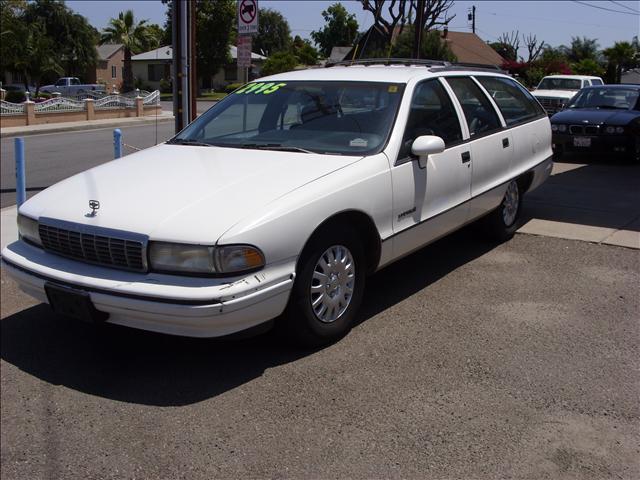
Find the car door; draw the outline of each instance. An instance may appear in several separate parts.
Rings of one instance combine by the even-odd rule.
[[[505,123],[486,91],[471,77],[462,76],[458,77],[447,77],[446,81],[450,86],[454,93],[464,114],[469,133],[472,177],[471,182],[471,197],[476,198],[500,185],[509,179],[513,154],[513,143],[511,131],[505,130]]]
[[[414,90],[400,150],[392,170],[393,204],[394,256],[401,256],[441,236],[463,224],[467,218],[467,201],[470,196],[471,173],[468,145],[463,144],[462,124],[451,98],[438,79],[431,79],[418,84]],[[423,135],[433,135],[441,137],[445,143],[445,151],[420,159],[411,154],[411,145],[416,138]]]

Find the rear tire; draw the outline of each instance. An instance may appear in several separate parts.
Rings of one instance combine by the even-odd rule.
[[[337,228],[327,229],[316,235],[304,249],[287,309],[282,317],[278,321],[278,329],[288,342],[301,347],[315,347],[330,344],[344,336],[351,328],[361,303],[365,285],[366,269],[364,251],[361,242],[355,232],[350,227],[336,226]]]
[[[500,206],[487,216],[484,221],[486,230],[491,238],[500,241],[505,241],[513,237],[519,226],[522,207],[523,194],[516,180],[512,180],[508,185],[504,196]]]

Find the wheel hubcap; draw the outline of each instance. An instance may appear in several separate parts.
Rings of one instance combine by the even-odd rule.
[[[516,182],[511,182],[508,187],[503,201],[503,218],[504,224],[508,227],[512,225],[515,222],[518,211],[519,203],[519,190]]]
[[[311,305],[317,319],[325,323],[333,322],[342,316],[347,309],[353,296],[355,281],[355,266],[351,252],[345,247],[341,245],[335,245],[328,248],[319,258],[314,268],[310,291],[311,295]]]

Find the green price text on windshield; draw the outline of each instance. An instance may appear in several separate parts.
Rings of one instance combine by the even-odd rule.
[[[253,83],[245,85],[235,92],[235,94],[262,94],[267,95],[275,92],[281,88],[281,87],[286,86],[286,83],[279,83],[271,82],[269,83]]]

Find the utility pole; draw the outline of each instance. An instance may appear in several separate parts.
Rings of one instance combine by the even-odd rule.
[[[197,85],[196,62],[196,46],[195,35],[196,25],[195,21],[196,15],[196,1],[173,0],[172,5],[172,34],[173,68],[174,79],[173,86],[173,104],[175,120],[175,129],[176,133],[180,131],[196,118],[197,113],[196,104]]]
[[[414,38],[413,59],[420,59],[420,52],[422,32],[425,4],[425,0],[418,0],[416,10],[416,17],[414,25]]]
[[[475,34],[476,29],[475,26],[476,13],[476,9],[475,5],[473,5],[470,10],[469,14],[468,15],[468,21],[472,22],[472,32]]]

